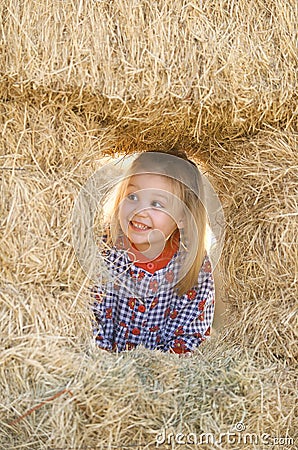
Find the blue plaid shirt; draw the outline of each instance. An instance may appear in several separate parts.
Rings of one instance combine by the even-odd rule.
[[[198,278],[198,283],[184,295],[179,296],[173,288],[178,275],[181,262],[181,254],[177,251],[165,268],[158,270],[153,274],[135,265],[129,258],[126,251],[114,247],[104,254],[109,276],[107,283],[100,283],[91,290],[94,301],[92,308],[95,318],[93,331],[96,342],[100,348],[112,351],[119,351],[130,350],[141,344],[149,349],[158,349],[165,352],[170,351],[177,353],[183,353],[194,350],[209,335],[214,313],[214,284],[209,257],[205,256]]]

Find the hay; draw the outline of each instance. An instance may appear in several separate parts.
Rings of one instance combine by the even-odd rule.
[[[154,448],[164,429],[167,436],[171,433],[194,433],[198,436],[204,433],[211,433],[218,439],[220,433],[235,432],[234,426],[242,421],[246,426],[246,431],[260,436],[264,433],[277,436],[295,436],[295,395],[291,388],[291,381],[295,376],[294,372],[278,363],[270,364],[260,361],[256,364],[252,362],[251,355],[243,353],[243,349],[226,350],[226,345],[213,343],[210,349],[207,344],[196,356],[181,362],[178,358],[142,349],[117,357],[92,350],[89,354],[70,351],[65,345],[47,339],[35,341],[24,338],[30,348],[31,358],[25,345],[16,351],[9,349],[2,353],[2,377],[4,372],[7,380],[14,378],[13,390],[5,398],[5,417],[10,423],[2,423],[1,430],[3,448],[29,448],[62,448],[86,446],[100,448],[128,448],[133,445],[137,448]],[[35,407],[35,411],[15,424],[17,416]],[[224,448],[235,448],[223,439]],[[246,448],[259,448],[258,444]],[[202,449],[211,448],[203,444]],[[34,343],[38,344],[34,351]]]
[[[285,2],[278,0],[248,2],[243,0],[232,2],[225,0],[197,2],[178,0],[155,2],[144,0],[132,3],[126,0],[113,2],[88,0],[81,2],[68,1],[41,2],[7,0],[0,5],[2,24],[2,50],[0,58],[1,89],[8,99],[30,97],[46,106],[53,102],[69,109],[72,102],[76,109],[94,115],[123,130],[138,129],[141,140],[156,143],[156,133],[160,134],[166,142],[177,141],[178,135],[193,136],[200,139],[214,135],[219,139],[255,132],[264,124],[289,126],[297,124],[297,2],[293,0]]]
[[[168,441],[161,444],[160,448],[195,448],[191,442],[181,444],[169,434],[212,433],[218,440],[220,433],[234,432],[237,423],[244,423],[247,433],[271,435],[270,442],[242,442],[243,431],[235,434],[239,442],[201,443],[199,448],[242,449],[277,448],[278,441],[282,449],[294,448],[296,436],[297,379],[294,365],[297,359],[297,193],[297,5],[296,1],[238,2],[126,1],[40,2],[6,0],[1,3],[0,106],[1,242],[0,339],[0,443],[2,449],[31,448],[154,448],[165,430]],[[180,359],[176,356],[141,349],[120,355],[112,355],[94,348],[90,340],[89,281],[76,259],[71,238],[71,212],[81,186],[105,162],[104,155],[117,156],[135,150],[158,149],[177,144],[203,165],[222,201],[226,218],[226,242],[219,269],[222,284],[217,296],[226,306],[225,325],[190,358]]]
[[[225,284],[227,292],[227,300],[231,307],[229,319],[234,340],[253,347],[258,352],[264,351],[272,356],[289,358],[293,360],[297,359],[297,263],[298,259],[297,224],[297,207],[298,201],[297,188],[298,170],[297,157],[298,135],[294,133],[286,133],[274,131],[259,132],[257,137],[250,139],[242,139],[222,146],[222,153],[214,151],[214,157],[210,169],[217,181],[219,192],[222,192],[222,199],[227,208],[226,219],[226,243],[221,264],[225,269]],[[242,322],[237,324],[239,311],[241,310]]]

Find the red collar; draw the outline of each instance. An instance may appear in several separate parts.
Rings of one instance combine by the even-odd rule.
[[[139,259],[144,259],[144,257],[131,243],[128,239],[125,239],[125,243],[128,251],[129,258],[134,261],[134,265],[143,269],[152,274],[161,269],[167,266],[170,261],[179,248],[179,241],[180,235],[179,230],[176,230],[171,237],[167,242],[163,250],[159,256],[153,260],[146,262],[141,262],[135,261]],[[141,254],[142,258],[139,258]]]

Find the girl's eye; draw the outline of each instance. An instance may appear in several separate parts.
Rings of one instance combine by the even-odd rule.
[[[152,204],[153,207],[158,208],[164,208],[164,207],[161,203],[157,201],[153,201]]]
[[[130,194],[129,195],[128,193],[127,198],[132,201],[136,201],[137,199],[137,195],[133,193]]]

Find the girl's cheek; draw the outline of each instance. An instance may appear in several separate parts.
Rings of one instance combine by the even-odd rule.
[[[164,219],[165,215],[161,211],[155,210],[154,209],[150,211],[150,216],[153,223],[158,223]]]
[[[125,207],[121,206],[120,205],[119,212],[119,219],[120,225],[122,229],[122,231],[126,232],[127,224],[127,212]]]
[[[176,223],[173,217],[170,213],[163,210],[154,210],[152,216],[156,221],[165,222],[173,225]]]
[[[133,209],[132,205],[130,205],[125,201],[124,200],[120,206],[119,211],[119,217],[123,218],[121,219],[126,219],[132,211]]]

